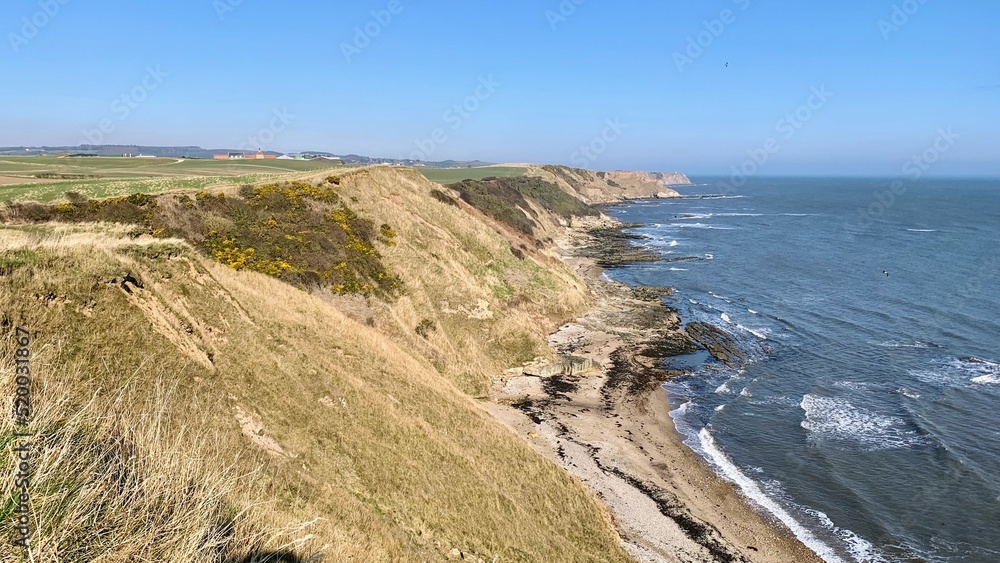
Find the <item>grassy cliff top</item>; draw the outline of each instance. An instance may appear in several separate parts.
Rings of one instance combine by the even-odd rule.
[[[627,561],[606,510],[584,486],[534,452],[526,441],[494,420],[477,399],[503,370],[547,352],[545,334],[587,306],[585,287],[547,251],[547,238],[556,228],[545,205],[528,197],[538,228],[531,236],[492,218],[414,171],[376,167],[347,171],[334,182],[326,172],[199,196],[189,193],[92,201],[85,196],[31,209],[53,216],[12,216],[0,229],[0,302],[4,302],[2,358],[13,358],[18,325],[32,331],[33,447],[38,455],[31,487],[35,556],[57,560],[238,562],[260,554],[324,555],[324,561],[441,561],[456,549],[474,561]],[[399,277],[399,290],[390,295],[338,292],[332,283],[312,283],[259,266],[259,247],[300,236],[273,257],[296,256],[307,263],[346,251],[353,233],[367,259],[356,271]],[[7,416],[0,425],[5,442],[0,464],[11,467],[16,428]],[[3,560],[17,560],[23,553],[7,542],[0,547]],[[14,490],[13,473],[4,472],[0,484],[9,495]],[[14,370],[0,371],[3,388],[13,388]],[[252,234],[255,258],[247,260],[245,243]],[[233,247],[243,252],[243,263],[233,263]],[[216,235],[233,242],[213,247]]]

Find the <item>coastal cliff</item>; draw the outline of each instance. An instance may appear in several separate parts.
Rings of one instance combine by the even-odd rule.
[[[540,561],[719,560],[771,561],[781,542],[753,546],[770,555],[758,558],[740,545],[711,503],[672,511],[650,529],[620,513],[608,492],[662,508],[664,497],[650,488],[690,477],[713,482],[693,461],[665,472],[583,455],[617,419],[642,416],[647,395],[662,374],[642,382],[630,376],[633,357],[580,353],[588,357],[572,365],[596,375],[616,372],[630,400],[606,393],[599,375],[578,399],[564,389],[554,365],[570,351],[548,335],[564,331],[600,303],[616,308],[562,243],[593,221],[607,221],[591,204],[658,194],[679,177],[537,168],[536,176],[437,185],[410,169],[369,167],[298,175],[274,183],[221,191],[94,199],[76,193],[53,205],[14,202],[0,213],[0,298],[13,306],[3,315],[3,357],[13,357],[16,327],[31,330],[38,411],[32,426],[40,437],[32,500],[39,524],[34,534],[53,558],[102,556],[109,561],[148,559],[244,561],[269,556],[289,561]],[[587,433],[571,424],[572,415],[511,407],[511,372],[547,376],[514,382],[568,399],[571,407],[612,413]],[[692,346],[672,314],[647,303],[660,334],[683,348]],[[170,507],[152,526],[137,526],[134,515],[155,512]],[[684,446],[669,441],[649,445],[680,456]],[[740,505],[739,496],[722,488],[726,507]],[[553,454],[552,438],[572,451],[567,457]],[[661,527],[672,530],[665,541],[646,536]],[[4,544],[0,557],[16,558],[16,547]],[[75,538],[98,536],[103,544],[81,544]],[[593,475],[572,470],[589,459]],[[4,371],[2,381],[12,387],[15,374]],[[16,432],[8,416],[0,431]],[[97,506],[103,521],[86,518]],[[646,425],[653,433],[672,429]]]
[[[548,165],[532,168],[531,172],[557,184],[588,203],[599,204],[617,203],[628,200],[677,197],[681,195],[672,187],[691,184],[690,180],[682,173],[644,172],[640,171],[593,171],[563,166]]]

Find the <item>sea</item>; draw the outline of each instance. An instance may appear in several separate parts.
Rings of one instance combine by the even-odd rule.
[[[624,222],[642,224],[629,230],[646,238],[635,242],[661,254],[666,261],[628,265],[607,271],[608,277],[628,283],[676,288],[665,303],[678,309],[685,321],[707,321],[729,332],[749,358],[745,367],[727,368],[703,353],[665,360],[666,365],[689,368],[691,374],[666,383],[675,424],[687,444],[762,511],[782,523],[827,562],[1000,562],[1000,180],[974,179],[893,180],[886,179],[753,178],[737,189],[721,179],[697,178],[696,185],[679,187],[685,199],[636,201],[607,211]]]

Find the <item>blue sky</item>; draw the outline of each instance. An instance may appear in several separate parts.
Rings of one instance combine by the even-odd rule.
[[[257,144],[275,151],[316,150],[404,158],[553,162],[607,169],[678,170],[694,174],[726,174],[754,159],[761,174],[899,175],[913,156],[933,157],[928,174],[1000,175],[1000,9],[994,0],[841,0],[837,2],[741,0],[600,2],[596,0],[530,0],[439,2],[428,0],[268,3],[257,0],[184,0],[141,2],[63,0],[8,0],[0,18],[0,70],[5,79],[0,92],[0,145],[103,143],[224,147]]]

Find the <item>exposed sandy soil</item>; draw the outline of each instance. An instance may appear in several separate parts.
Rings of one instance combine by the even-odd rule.
[[[558,352],[592,360],[599,369],[580,374],[546,377],[544,371],[530,366],[527,371],[544,377],[512,373],[493,388],[496,401],[489,407],[493,414],[523,436],[538,450],[581,480],[604,501],[612,513],[627,550],[641,562],[678,561],[728,561],[809,563],[822,561],[781,525],[755,511],[732,484],[722,481],[705,462],[684,445],[671,420],[666,392],[654,381],[652,386],[628,389],[608,383],[616,377],[612,354],[620,350],[634,350],[649,334],[632,319],[650,317],[651,310],[663,308],[659,301],[641,300],[628,287],[602,279],[600,268],[576,252],[586,237],[579,225],[568,239],[560,242],[565,261],[587,280],[595,294],[596,305],[588,315],[566,325],[550,337],[550,343]],[[673,313],[657,317],[662,334],[680,330],[679,320]]]

